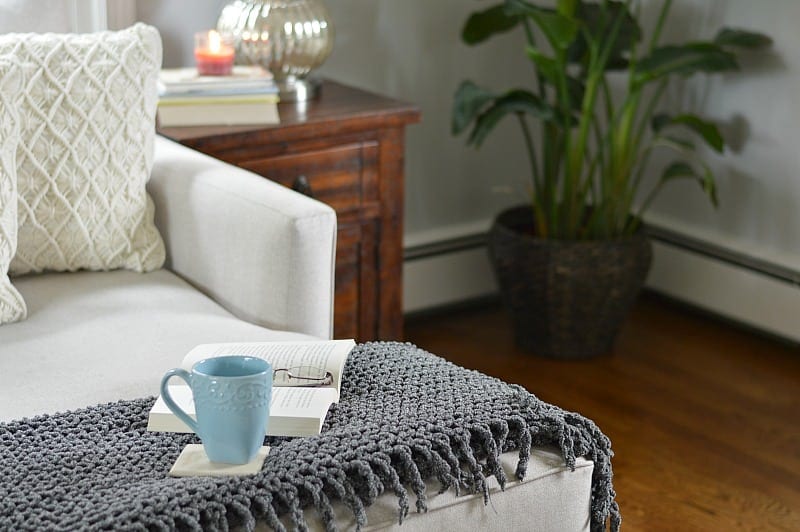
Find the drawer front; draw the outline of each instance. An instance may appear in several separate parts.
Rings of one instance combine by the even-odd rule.
[[[300,188],[304,186],[303,180],[310,189],[309,195],[333,207],[339,215],[356,212],[360,209],[362,200],[362,177],[364,166],[361,144],[349,144],[326,149],[246,161],[237,164],[242,167],[291,188]]]

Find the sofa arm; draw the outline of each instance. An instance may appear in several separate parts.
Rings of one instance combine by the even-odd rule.
[[[304,333],[321,338],[330,338],[332,334],[334,265],[336,238],[336,215],[330,207],[247,171],[222,162],[161,137],[156,137],[153,173],[147,187],[156,207],[156,223],[167,246],[167,266],[241,319],[273,329]]]

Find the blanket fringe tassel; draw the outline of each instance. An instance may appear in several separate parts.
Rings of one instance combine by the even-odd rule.
[[[266,496],[256,498],[251,506],[246,497],[238,498],[220,509],[212,507],[197,516],[197,521],[184,523],[192,530],[201,524],[215,530],[227,530],[230,517],[246,530],[254,530],[256,518],[262,519],[277,532],[285,532],[286,527],[278,515],[286,513],[293,529],[303,532],[309,529],[300,500],[307,500],[316,511],[327,532],[336,532],[335,515],[331,498],[339,499],[353,514],[357,532],[367,524],[366,507],[371,504],[385,491],[390,490],[398,499],[398,522],[402,524],[410,509],[409,488],[414,495],[416,511],[427,512],[427,487],[423,479],[429,476],[437,479],[440,484],[440,493],[453,488],[459,496],[462,490],[482,494],[485,505],[489,503],[488,477],[494,476],[502,490],[506,487],[507,477],[500,461],[500,455],[506,450],[517,448],[519,452],[515,475],[520,480],[524,479],[530,459],[531,445],[553,444],[559,447],[569,468],[574,470],[577,456],[584,456],[595,462],[595,474],[610,473],[610,442],[592,422],[580,416],[567,414],[561,418],[538,419],[538,428],[533,428],[522,415],[471,426],[448,436],[432,427],[426,438],[414,438],[408,443],[395,442],[384,446],[381,452],[373,453],[368,460],[355,459],[341,469],[331,468],[329,473],[297,486],[282,482],[276,498]],[[592,502],[592,531],[619,530],[621,518],[609,483],[594,483]],[[366,493],[358,493],[356,486],[366,486]]]

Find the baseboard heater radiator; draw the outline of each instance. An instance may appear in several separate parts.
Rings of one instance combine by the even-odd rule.
[[[745,254],[662,227],[650,224],[645,229],[653,240],[655,261],[647,282],[649,288],[702,309],[792,342],[800,342],[800,271]],[[486,233],[476,233],[440,241],[407,247],[404,254],[405,263],[406,311],[413,313],[432,308],[459,304],[469,300],[486,298],[497,291],[486,256]]]

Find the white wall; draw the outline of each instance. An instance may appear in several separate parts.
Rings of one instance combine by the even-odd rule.
[[[0,33],[48,31],[58,32],[69,31],[70,21],[68,7],[63,0],[44,0],[34,3],[27,0],[3,0],[0,4]]]
[[[406,205],[406,243],[413,246],[486,230],[490,219],[504,206],[525,200],[528,170],[518,130],[512,121],[502,126],[478,153],[448,133],[453,92],[463,78],[469,78],[498,90],[531,85],[532,73],[524,55],[521,34],[509,34],[473,49],[460,43],[459,30],[470,12],[491,4],[466,0],[328,0],[328,5],[338,33],[334,53],[321,71],[322,75],[419,104],[423,112],[423,123],[408,129]],[[800,86],[800,34],[795,27],[800,17],[800,3],[796,0],[675,0],[671,20],[664,33],[667,41],[710,37],[723,25],[744,27],[772,34],[775,41],[774,51],[768,55],[750,54],[743,59],[743,72],[699,79],[670,91],[670,102],[722,122],[734,148],[724,155],[706,154],[718,178],[721,207],[716,212],[692,182],[673,185],[656,202],[648,220],[699,239],[800,271],[800,150],[795,147],[800,113],[800,101],[794,96]],[[437,274],[421,261],[407,266],[406,301],[411,309],[477,295],[474,290],[491,291],[494,286],[478,253],[469,253],[469,261],[460,256],[438,261]],[[160,27],[165,43],[165,66],[191,64],[191,33],[213,26],[224,1],[138,0],[133,11],[138,18]],[[435,274],[456,280],[439,296],[424,288],[422,277]],[[676,277],[658,274],[651,279],[651,285],[683,298],[691,299],[674,284]],[[660,1],[643,0],[645,28],[651,27]],[[692,261],[681,262],[670,254],[671,268],[688,268],[684,275],[693,276]],[[130,5],[134,0],[108,0],[111,17],[116,3]],[[794,298],[799,286],[785,283]]]
[[[31,32],[89,32],[104,29],[106,17],[105,10],[106,5],[104,0],[0,0],[0,33],[16,32],[20,33]]]
[[[753,2],[746,0],[683,0],[676,3],[673,22],[666,31],[666,40],[709,38],[722,26],[743,27],[770,34],[776,42],[771,53],[748,53],[742,56],[742,72],[693,80],[681,90],[671,90],[671,104],[692,110],[722,123],[724,135],[735,145],[725,155],[705,154],[718,179],[720,207],[715,211],[694,183],[682,183],[669,187],[656,202],[649,220],[737,251],[800,271],[800,150],[796,147],[800,122],[800,100],[796,96],[800,87],[800,36],[796,22],[800,17],[800,3],[795,0],[771,0],[767,2]]]
[[[493,189],[511,184],[518,193],[527,171],[518,133],[509,123],[477,153],[450,137],[448,129],[452,90],[464,76],[500,89],[530,82],[530,69],[520,50],[520,35],[508,36],[471,50],[458,42],[458,32],[469,11],[482,7],[478,3],[454,0],[434,2],[415,0],[405,2],[340,0],[329,4],[340,29],[336,52],[323,71],[329,76],[419,103],[423,110],[424,124],[410,128],[407,168],[407,244],[414,245],[480,231],[501,206],[523,199],[523,194],[493,194]],[[800,1],[775,0],[765,3],[742,0],[676,0],[664,37],[668,42],[710,37],[722,26],[744,27],[770,34],[775,40],[774,50],[767,54],[745,54],[742,59],[743,72],[693,80],[688,86],[671,88],[668,104],[682,106],[719,121],[734,148],[722,156],[706,153],[718,179],[720,208],[715,211],[695,183],[678,183],[667,189],[655,204],[647,220],[706,241],[800,271],[800,180],[797,175],[800,152],[795,146],[800,103],[794,96],[800,83],[800,35],[794,24],[800,17]],[[430,263],[414,262],[407,264],[406,303],[411,310],[459,299],[457,295],[474,296],[476,287],[489,292],[494,286],[480,257],[473,253],[467,261],[462,254],[450,261],[438,259],[451,270],[442,272],[454,283],[443,283],[439,294],[423,280],[431,275]],[[692,298],[673,283],[675,276],[654,275],[650,285],[687,300]],[[652,28],[660,1],[644,3],[644,26]],[[740,316],[727,304],[693,300],[723,313],[751,321],[749,316]],[[797,285],[783,284],[792,299],[786,306],[797,306]],[[769,300],[762,300],[754,314],[768,315]],[[671,267],[683,268],[679,250],[671,257]],[[691,277],[694,262],[686,262],[682,275]],[[737,287],[732,273],[730,290]]]
[[[423,123],[409,128],[406,173],[406,233],[412,241],[427,240],[429,232],[451,227],[453,232],[459,232],[462,225],[485,222],[505,205],[524,200],[528,173],[521,136],[513,120],[503,126],[487,142],[480,152],[465,147],[463,138],[454,139],[450,133],[450,118],[453,93],[462,80],[468,78],[502,92],[514,86],[527,86],[533,78],[532,70],[524,55],[524,40],[520,34],[503,36],[473,49],[461,43],[459,36],[461,28],[469,13],[482,7],[481,3],[462,0],[375,0],[332,0],[327,3],[337,27],[337,39],[334,53],[322,70],[326,76],[416,103],[422,108]],[[502,191],[513,188],[513,194]]]
[[[465,147],[462,139],[451,138],[449,124],[453,90],[466,77],[499,90],[530,84],[531,70],[521,51],[523,44],[520,34],[504,36],[472,49],[460,43],[458,33],[467,15],[485,4],[463,0],[328,0],[328,4],[338,32],[334,53],[321,71],[326,76],[417,103],[423,110],[423,123],[408,130],[406,231],[408,240],[414,244],[444,236],[479,230],[502,206],[524,200],[528,169],[516,123],[505,123],[480,152]],[[775,38],[774,52],[767,57],[751,54],[745,58],[743,72],[697,80],[681,91],[672,90],[672,101],[688,103],[692,109],[727,124],[726,132],[736,140],[737,148],[723,156],[708,155],[719,181],[721,208],[716,212],[692,183],[673,185],[655,204],[651,220],[800,270],[800,150],[795,148],[796,126],[800,121],[800,101],[794,96],[800,84],[800,34],[795,27],[800,17],[800,1],[776,0],[760,4],[745,0],[676,0],[665,36],[669,40],[710,36],[721,25],[739,26],[767,32]],[[165,44],[165,66],[191,64],[191,39],[193,32],[213,26],[225,0],[107,0],[111,17],[120,6],[135,4],[135,16],[160,28]],[[67,31],[73,28],[75,8],[89,12],[98,0],[0,0],[0,31]],[[645,2],[645,24],[651,24],[658,2]]]
[[[484,46],[471,49],[460,43],[459,32],[467,16],[479,4],[462,0],[331,0],[327,2],[336,28],[336,44],[333,54],[321,71],[324,76],[416,103],[423,109],[423,123],[408,130],[406,227],[413,240],[429,240],[428,231],[451,227],[451,233],[464,232],[463,224],[486,229],[486,223],[501,207],[524,198],[527,172],[521,138],[513,123],[505,124],[480,152],[466,148],[462,140],[450,136],[450,113],[453,93],[463,79],[469,78],[500,90],[528,83],[532,76],[529,63],[524,59],[522,35],[504,36]],[[195,2],[191,0],[139,0],[136,4],[137,18],[160,28],[165,46],[165,66],[189,65],[192,61],[191,40],[193,32],[214,26],[224,1]],[[510,186],[516,190],[514,195],[502,191]]]
[[[334,54],[321,71],[328,76],[418,103],[423,109],[423,123],[409,130],[407,168],[407,241],[418,244],[442,234],[456,234],[482,227],[504,205],[524,200],[528,169],[519,134],[513,123],[508,123],[478,152],[464,147],[462,139],[454,139],[448,134],[452,92],[462,78],[471,78],[500,90],[517,85],[530,86],[530,68],[522,53],[521,35],[510,35],[472,49],[461,44],[457,34],[468,13],[484,5],[462,0],[424,0],[390,1],[338,0],[328,2],[339,32]],[[800,84],[800,33],[793,27],[800,18],[800,1],[774,0],[764,4],[747,0],[676,0],[665,36],[666,41],[711,37],[722,25],[745,27],[771,34],[775,39],[774,53],[744,55],[742,73],[701,78],[682,90],[671,89],[670,100],[721,122],[737,148],[720,157],[707,153],[719,181],[720,208],[716,211],[693,183],[676,183],[655,203],[650,220],[800,270],[800,181],[796,176],[800,151],[794,148],[795,129],[800,113],[800,101],[793,105],[794,95]],[[659,2],[645,2],[644,25],[651,28]]]
[[[193,36],[195,32],[206,30],[215,27],[222,7],[229,2],[221,0],[136,0],[134,12],[136,17],[140,20],[156,26],[160,31],[164,46],[164,67],[188,66],[193,64]],[[114,10],[113,3],[120,0],[109,0],[109,7]],[[131,0],[122,0],[126,2]]]

